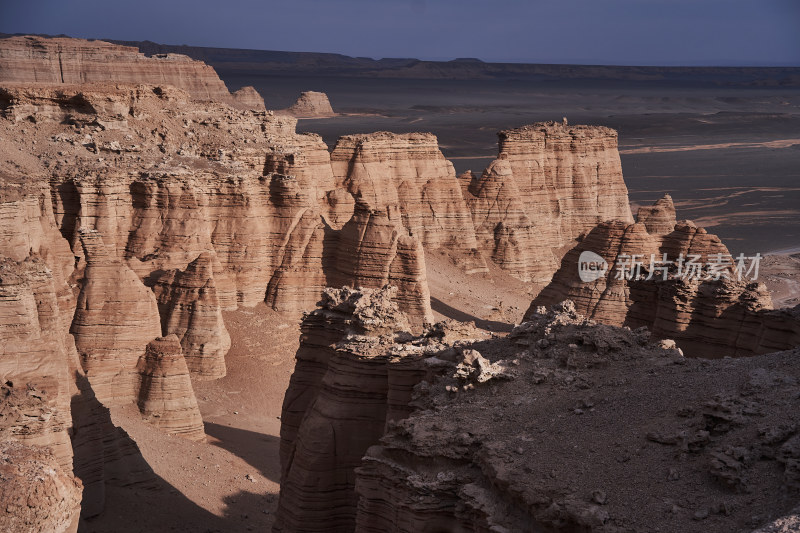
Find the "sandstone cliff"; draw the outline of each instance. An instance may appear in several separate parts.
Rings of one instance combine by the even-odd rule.
[[[647,328],[657,337],[674,339],[686,353],[694,356],[717,357],[759,354],[792,348],[800,343],[797,310],[771,311],[772,303],[765,286],[734,278],[736,261],[717,237],[689,221],[676,222],[672,199],[667,195],[652,206],[639,208],[637,223],[605,222],[592,229],[580,243],[566,254],[551,283],[536,296],[525,316],[527,320],[539,305],[547,306],[565,299],[571,299],[579,312],[603,323]],[[593,252],[606,262],[606,271],[595,280],[583,281],[579,275],[579,260],[583,252]],[[729,264],[718,275],[709,271],[708,265],[727,255]],[[695,275],[686,276],[690,257],[700,266]],[[633,256],[642,262],[639,276],[633,276]],[[651,266],[650,257],[656,260]]]
[[[357,500],[353,485],[354,471],[368,447],[378,442],[387,425],[408,415],[413,387],[429,373],[419,362],[423,354],[437,352],[446,327],[441,326],[428,335],[416,338],[407,332],[409,323],[392,298],[395,288],[353,290],[347,288],[339,290],[327,290],[319,309],[307,315],[303,322],[301,343],[296,356],[296,366],[284,400],[281,422],[281,496],[274,531],[353,531]]]
[[[797,401],[797,377],[791,364],[797,352],[776,353],[751,358],[708,361],[685,359],[672,341],[652,340],[648,331],[600,325],[579,315],[571,302],[536,311],[506,338],[472,339],[444,334],[452,325],[438,325],[421,338],[391,332],[404,329],[398,309],[384,291],[343,291],[329,291],[320,309],[306,316],[296,367],[282,413],[282,487],[275,531],[406,532],[445,529],[449,531],[647,531],[655,524],[675,530],[724,532],[755,527],[763,517],[789,512],[797,501],[770,496],[796,487],[795,428],[785,418]],[[642,494],[653,495],[655,504],[635,505]]]
[[[104,405],[117,405],[135,398],[137,361],[144,354],[147,343],[161,335],[159,316],[155,296],[125,264],[112,256],[97,231],[82,231],[80,235],[87,262],[73,322],[70,331],[75,339],[75,343],[88,379],[98,398]]]
[[[557,268],[561,247],[574,243],[575,239],[601,222],[615,220],[630,223],[632,219],[618,153],[616,132],[605,127],[572,126],[556,123],[537,123],[529,126],[500,132],[499,157],[479,176],[470,176],[467,199],[471,210],[477,238],[483,252],[502,267],[523,281],[548,282]]]
[[[164,54],[147,57],[134,47],[116,45],[102,41],[92,41],[68,38],[49,38],[34,36],[19,36],[0,39],[0,83],[43,84],[67,84],[109,82],[162,84],[171,85],[185,90],[198,100],[229,101],[230,94],[211,66],[178,54]]]
[[[196,376],[212,379],[223,377],[226,372],[224,357],[231,345],[231,340],[224,323],[213,273],[214,256],[205,252],[187,266],[186,270],[172,270],[164,273],[157,279],[153,288],[158,305],[163,336],[175,334],[180,341],[188,369]]]
[[[389,427],[380,444],[369,449],[356,473],[357,512],[355,532],[402,532],[441,528],[451,531],[651,531],[655,527],[677,531],[748,531],[770,516],[784,514],[795,507],[797,499],[768,497],[792,490],[797,478],[791,458],[796,447],[795,431],[785,425],[797,382],[794,366],[786,364],[798,355],[793,351],[746,359],[707,361],[685,359],[673,348],[650,345],[647,332],[597,325],[576,314],[570,303],[549,312],[540,310],[507,337],[474,347],[489,359],[482,366],[499,365],[498,357],[515,357],[507,372],[482,384],[466,380],[456,364],[443,371],[439,380],[419,386],[415,410],[408,418]],[[633,504],[644,494],[653,499],[646,505]]]
[[[479,253],[474,229],[452,163],[446,160],[439,149],[436,137],[430,134],[398,134],[379,132],[366,135],[350,135],[340,138],[330,156],[336,182],[342,183],[358,201],[372,211],[391,209],[398,211],[399,220],[412,236],[421,241],[426,249],[446,251],[469,273],[486,272],[486,265]]]

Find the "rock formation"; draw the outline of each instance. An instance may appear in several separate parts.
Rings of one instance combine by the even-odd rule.
[[[723,277],[718,280],[697,280],[671,279],[649,283],[643,280],[631,282],[631,304],[625,324],[634,327],[646,326],[655,337],[673,339],[688,355],[713,358],[762,354],[789,349],[800,345],[800,308],[773,310],[770,296],[763,283],[740,281]]]
[[[674,339],[686,353],[693,356],[716,357],[760,354],[792,348],[800,344],[798,310],[771,311],[772,302],[764,286],[741,279],[734,273],[737,262],[718,238],[689,221],[677,222],[671,198],[667,195],[652,206],[639,208],[637,223],[605,222],[590,231],[580,243],[566,254],[551,283],[534,299],[524,318],[530,317],[537,307],[571,299],[579,312],[606,324],[647,327],[656,337]],[[606,264],[605,271],[597,279],[584,281],[579,274],[580,255],[587,252],[597,254]],[[688,276],[690,258],[698,267],[696,275]],[[716,263],[724,266],[719,273],[711,272],[708,265]],[[634,256],[641,263],[638,277],[634,274]]]
[[[440,380],[419,385],[413,414],[389,427],[379,443],[369,449],[356,473],[357,510],[355,532],[395,532],[445,529],[449,531],[650,531],[654,525],[676,531],[748,531],[767,517],[786,513],[796,506],[796,499],[768,497],[790,490],[798,477],[791,463],[796,441],[794,424],[787,424],[786,414],[796,400],[797,378],[794,365],[787,365],[798,353],[793,351],[746,359],[707,361],[684,359],[675,348],[649,345],[647,332],[598,325],[576,314],[570,303],[548,312],[541,308],[507,337],[474,347],[497,364],[497,358],[514,354],[513,374],[467,387],[455,364],[442,368]],[[643,494],[653,500],[645,506],[631,504]],[[753,490],[765,497],[752,498]]]
[[[789,512],[797,501],[766,496],[790,489],[798,480],[793,464],[796,428],[784,418],[797,402],[798,376],[789,362],[798,356],[795,350],[744,359],[705,361],[685,359],[672,341],[654,341],[646,330],[600,325],[579,315],[570,301],[549,310],[538,308],[506,338],[468,340],[441,334],[449,325],[439,324],[422,337],[392,333],[403,329],[402,316],[384,291],[328,291],[321,308],[306,317],[295,370],[282,413],[282,484],[275,531],[314,531],[396,532],[446,529],[450,531],[643,531],[658,523],[680,532],[693,530],[699,520],[705,530],[717,532],[744,529],[754,518]],[[644,494],[652,494],[658,503],[641,507],[631,503]]]
[[[155,339],[148,344],[145,354],[138,360],[137,371],[140,377],[137,404],[146,420],[168,433],[177,435],[192,440],[203,440],[205,436],[203,423],[192,386],[188,367],[183,355],[178,337],[174,333],[164,337]]]
[[[416,338],[408,333],[409,323],[392,298],[395,288],[353,290],[347,288],[326,291],[320,307],[303,320],[301,343],[297,353],[295,370],[284,400],[281,421],[281,497],[274,531],[352,531],[355,525],[356,501],[353,483],[354,471],[368,447],[376,443],[388,424],[409,414],[412,388],[428,374],[426,368],[418,364],[423,354],[436,352],[446,327],[440,327],[434,335]]]
[[[232,98],[232,105],[238,109],[262,111],[266,111],[264,100],[255,88],[251,86],[245,86],[235,91],[231,94]]]
[[[230,94],[211,66],[178,54],[166,54],[147,57],[134,47],[122,46],[100,41],[91,41],[69,38],[49,38],[34,36],[16,36],[0,39],[0,83],[39,84],[69,84],[107,82],[163,84],[185,89],[194,99],[208,101],[229,101]]]
[[[132,270],[109,252],[97,231],[82,231],[80,237],[87,260],[84,276],[71,329],[84,370],[98,399],[105,405],[114,405],[135,399],[136,377],[136,365],[148,342],[162,334],[156,300],[153,294],[141,281]]]
[[[157,279],[153,288],[158,305],[161,322],[161,329],[164,336],[175,334],[179,339],[188,368],[195,376],[212,379],[223,377],[226,372],[224,357],[231,345],[231,340],[224,323],[213,275],[214,256],[208,253],[203,253],[187,266],[186,270],[171,270],[164,273]]]
[[[631,302],[628,279],[634,271],[634,256],[641,265],[641,273],[647,274],[653,272],[654,277],[660,277],[664,271],[655,271],[650,263],[650,257],[660,262],[667,253],[667,262],[660,266],[669,266],[680,257],[698,256],[698,263],[705,263],[711,254],[729,254],[728,250],[715,235],[709,234],[689,221],[677,222],[674,217],[674,208],[670,199],[667,195],[651,208],[641,208],[638,213],[643,219],[631,224],[620,221],[608,221],[597,225],[573,248],[564,257],[551,283],[547,285],[533,301],[526,317],[539,305],[549,306],[569,298],[574,302],[579,313],[607,324],[621,325],[625,322]],[[579,260],[583,252],[596,253],[606,264],[605,272],[595,280],[583,281],[579,275]]]
[[[340,138],[330,157],[336,182],[343,184],[358,201],[372,211],[391,209],[398,211],[400,220],[411,236],[421,241],[425,249],[446,251],[469,273],[486,272],[486,265],[480,254],[471,221],[453,165],[445,159],[438,147],[438,140],[431,134],[398,134],[380,132],[366,135],[350,135]]]
[[[327,118],[337,116],[333,110],[326,94],[322,92],[312,91],[303,91],[294,104],[282,112],[298,118]]]
[[[521,280],[546,283],[550,280],[560,258],[560,248],[573,243],[575,239],[601,222],[615,220],[630,223],[632,219],[617,149],[617,133],[609,128],[585,126],[569,126],[559,123],[537,123],[529,126],[500,132],[499,156],[484,172],[481,177],[470,176],[467,199],[472,215],[478,241],[483,252],[502,267]]]
[[[0,516],[0,527],[3,531],[23,533],[73,533],[77,531],[81,499],[81,484],[68,469],[64,468],[46,448],[26,445],[12,441],[0,441],[0,499],[4,508]]]

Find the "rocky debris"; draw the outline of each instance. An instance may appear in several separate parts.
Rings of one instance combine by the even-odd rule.
[[[64,468],[46,448],[2,440],[0,444],[0,500],[3,509],[0,513],[0,527],[3,531],[25,533],[73,533],[77,531],[81,500],[81,484],[68,469]]]
[[[81,231],[80,236],[87,262],[73,322],[70,331],[73,335],[83,368],[98,399],[105,405],[118,405],[133,400],[136,396],[136,366],[148,342],[161,335],[161,328],[156,300],[153,294],[127,265],[112,255],[97,231]]]
[[[298,118],[327,118],[337,116],[333,110],[326,94],[322,92],[312,91],[303,91],[294,104],[281,112]]]
[[[492,379],[499,378],[510,379],[513,375],[510,365],[505,361],[499,361],[496,363],[492,363],[481,355],[477,350],[471,349],[462,350],[462,360],[458,363],[453,377],[462,381],[477,383],[484,383]]]
[[[70,38],[52,38],[26,35],[0,39],[0,83],[37,84],[69,84],[107,82],[116,83],[147,83],[171,85],[184,90],[191,94],[195,100],[228,102],[232,97],[212,67],[179,54],[164,54],[147,57],[134,47],[117,45],[101,41],[92,41]]]
[[[574,126],[548,122],[500,132],[499,156],[479,177],[473,175],[467,187],[467,198],[481,250],[503,268],[523,281],[548,282],[558,267],[560,249],[605,220],[632,222],[626,187],[623,181],[615,131],[604,127]]]
[[[146,351],[137,364],[137,371],[140,377],[137,404],[145,420],[166,432],[192,440],[200,441],[205,439],[203,422],[193,390],[188,367],[183,355],[178,337],[174,334],[152,340],[147,346]]]
[[[231,345],[230,337],[225,326],[213,274],[214,255],[208,253],[203,253],[190,263],[185,270],[173,270],[165,272],[157,279],[153,288],[158,304],[163,336],[174,334],[179,338],[186,364],[194,376],[211,379],[223,377],[226,372],[224,357]]]
[[[439,360],[439,373],[416,386],[410,415],[389,425],[379,444],[370,447],[356,471],[357,514],[355,531],[414,531],[422,523],[439,523],[472,531],[527,531],[531,530],[582,531],[745,531],[759,525],[753,518],[783,515],[795,507],[792,437],[798,428],[791,414],[797,401],[796,351],[739,359],[705,361],[685,358],[674,348],[663,348],[651,342],[647,332],[598,324],[579,315],[570,301],[554,309],[539,309],[507,337],[480,342],[463,350],[477,350],[492,362],[515,355],[514,379],[494,381],[453,391],[461,378],[451,377],[457,362],[447,363],[447,348],[420,361]]]

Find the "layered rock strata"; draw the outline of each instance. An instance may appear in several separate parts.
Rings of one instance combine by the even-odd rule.
[[[398,134],[380,132],[366,135],[350,135],[340,138],[331,154],[332,167],[337,182],[342,183],[357,201],[372,211],[391,210],[397,214],[403,227],[427,249],[446,251],[469,273],[486,272],[486,265],[478,250],[478,245],[470,216],[452,163],[446,160],[439,149],[436,137],[431,134]]]
[[[394,288],[355,290],[347,288],[338,290],[327,289],[319,309],[307,315],[303,322],[301,344],[296,356],[296,365],[284,401],[281,420],[281,495],[274,531],[352,531],[355,526],[356,500],[353,483],[354,473],[364,452],[384,433],[386,425],[407,416],[413,388],[428,372],[413,362],[439,344],[436,338],[416,338],[407,332],[409,324],[393,299]]]
[[[572,302],[536,310],[506,338],[471,340],[452,335],[453,325],[439,324],[423,337],[392,334],[399,313],[380,292],[329,291],[321,308],[306,317],[297,364],[282,412],[282,487],[275,531],[407,532],[445,529],[449,531],[645,531],[656,527],[679,531],[694,530],[700,521],[704,530],[720,533],[759,525],[753,518],[787,514],[797,501],[770,496],[792,490],[798,479],[793,465],[796,431],[785,417],[797,401],[797,377],[788,363],[798,356],[792,351],[748,358],[705,361],[684,358],[673,342],[653,340],[648,331],[602,325],[578,315]],[[644,493],[661,504],[633,505]]]
[[[523,281],[549,282],[561,256],[560,249],[602,222],[613,220],[631,223],[632,219],[617,149],[617,133],[609,128],[588,126],[569,126],[558,123],[537,123],[529,126],[500,132],[499,156],[479,177],[470,175],[467,199],[472,215],[477,238],[483,252],[506,270]]]
[[[137,402],[139,409],[146,420],[169,434],[174,434],[192,440],[200,441],[205,439],[204,426],[194,393],[186,360],[183,355],[178,337],[174,334],[152,340],[147,346],[146,351],[137,364],[137,370],[140,379]]]
[[[196,99],[207,101],[227,101],[232,97],[212,67],[181,54],[164,54],[147,57],[134,47],[124,46],[104,42],[69,38],[52,38],[33,36],[16,36],[0,39],[0,83],[39,84],[70,84],[108,82],[161,84],[170,85],[186,90]]]
[[[117,405],[135,398],[136,380],[136,366],[148,342],[162,334],[156,298],[127,265],[112,255],[97,231],[82,231],[80,237],[87,260],[74,318],[70,329],[88,379],[98,399],[105,405]]]
[[[322,92],[312,91],[303,91],[292,106],[282,111],[297,118],[327,118],[337,116],[333,110],[326,94]]]
[[[643,281],[632,282],[630,293],[632,303],[625,324],[634,327],[646,326],[657,337],[674,339],[685,352],[693,356],[716,358],[728,356],[747,356],[789,349],[800,345],[800,307],[774,310],[768,290],[762,283],[741,281],[725,278],[717,280],[672,279],[650,283]]]
[[[700,266],[706,264],[710,258],[718,254],[730,255],[727,249],[716,236],[688,221],[677,222],[674,217],[674,206],[667,195],[651,208],[641,208],[638,215],[643,219],[631,224],[620,221],[610,221],[599,224],[584,237],[579,244],[567,252],[552,280],[534,300],[526,314],[526,318],[540,305],[551,305],[566,299],[573,300],[579,313],[604,323],[618,325],[625,323],[632,302],[628,280],[635,274],[649,274],[652,269],[653,278],[662,277],[662,272],[653,270],[650,261],[651,257],[662,266],[675,270],[675,262],[681,257],[686,260],[695,255]],[[604,264],[604,269],[595,279],[583,280],[579,273],[579,264],[583,253],[595,254]],[[637,272],[634,262],[641,264]],[[663,263],[665,253],[667,262]]]
[[[231,345],[231,340],[224,323],[221,309],[213,274],[214,256],[209,253],[203,253],[190,263],[185,270],[175,270],[167,271],[158,278],[153,287],[159,310],[162,334],[166,336],[173,334],[179,339],[187,367],[195,376],[212,379],[223,377],[226,373],[225,356]]]

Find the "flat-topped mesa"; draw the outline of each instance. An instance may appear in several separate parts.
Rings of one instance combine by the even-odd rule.
[[[312,91],[303,91],[294,104],[288,108],[278,113],[287,114],[299,118],[327,118],[337,116],[332,108],[329,100],[326,94],[322,92]]]
[[[212,67],[179,54],[167,54],[147,57],[134,47],[117,45],[101,41],[91,41],[69,38],[51,38],[35,36],[16,36],[0,39],[0,82],[26,84],[74,84],[107,82],[164,84],[174,86],[187,91],[193,99],[207,101],[231,102],[231,95]]]
[[[216,379],[226,375],[225,356],[231,345],[231,339],[225,327],[213,274],[214,255],[210,253],[203,253],[190,263],[185,270],[173,270],[165,272],[157,279],[153,288],[158,304],[163,336],[175,334],[180,341],[186,364],[194,376],[207,379]]]
[[[342,184],[358,201],[374,211],[392,207],[398,209],[402,225],[429,250],[443,251],[452,257],[467,273],[487,272],[485,262],[480,255],[470,213],[467,207],[453,166],[440,151],[437,138],[431,133],[396,134],[387,132],[378,132],[369,134],[349,135],[340,138],[331,154],[331,163],[336,181]]]
[[[266,111],[265,103],[262,97],[254,87],[250,86],[244,86],[232,93],[231,96],[233,106],[239,109],[249,110]]]
[[[147,346],[146,351],[137,364],[137,369],[140,379],[137,402],[139,409],[146,420],[163,431],[196,441],[201,441],[205,439],[203,422],[192,386],[188,367],[183,355],[178,337],[174,334],[152,340]]]
[[[115,258],[104,244],[98,232],[93,230],[81,230],[80,237],[87,259],[87,264],[71,329],[83,367],[98,399],[107,406],[120,404],[135,399],[136,365],[148,342],[162,335],[157,303],[153,292],[145,286],[136,274],[121,261]]]
[[[608,220],[633,221],[617,148],[617,133],[609,128],[594,126],[572,126],[549,122],[499,132],[499,156],[479,178],[474,177],[469,185],[469,203],[481,248],[501,266],[517,277],[526,281],[547,282],[551,278],[561,254],[559,250],[599,223]]]

